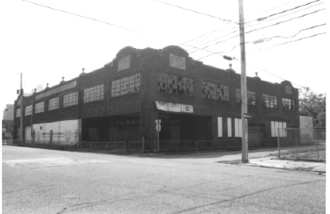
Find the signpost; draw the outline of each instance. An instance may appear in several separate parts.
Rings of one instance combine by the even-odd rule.
[[[161,119],[157,119],[155,120],[156,124],[157,138],[157,152],[159,152],[159,133],[161,130]]]
[[[243,116],[245,119],[251,119],[252,117],[250,113],[244,113]]]

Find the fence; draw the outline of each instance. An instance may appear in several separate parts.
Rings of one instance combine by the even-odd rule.
[[[63,148],[61,149],[70,148],[74,148],[82,150],[94,151],[98,151],[118,153],[136,153],[153,152],[157,151],[153,148],[157,148],[157,141],[122,141],[110,142],[88,141],[81,141],[78,146],[76,143],[69,144],[66,142],[62,142],[52,141],[54,142],[44,141],[20,140],[15,140],[4,142],[3,140],[3,144],[9,144],[27,146],[36,147]],[[159,141],[159,152],[186,152],[203,151],[226,150],[241,150],[241,139],[226,139],[224,140],[201,140],[197,141],[189,140],[163,140]]]
[[[278,158],[280,159],[313,160],[326,161],[326,134],[325,129],[309,129],[287,128],[279,128],[276,134],[277,139],[278,143]]]

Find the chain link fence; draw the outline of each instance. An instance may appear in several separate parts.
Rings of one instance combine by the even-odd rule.
[[[310,129],[288,128],[279,128],[277,133],[278,149],[278,158],[281,159],[309,160],[322,161],[326,161],[326,129]]]
[[[99,151],[113,153],[141,153],[160,152],[164,153],[171,152],[187,152],[204,151],[227,150],[241,150],[241,143],[240,139],[212,140],[200,140],[196,141],[192,140],[159,140],[159,146],[157,146],[157,141],[118,141],[114,142],[94,141],[82,141],[78,144],[76,143],[72,143],[52,141],[53,142],[47,141],[19,140],[17,139],[15,140],[3,142],[3,144],[17,145],[21,146],[36,147],[46,148],[61,149],[77,149],[85,151]],[[158,152],[155,148],[159,148]]]

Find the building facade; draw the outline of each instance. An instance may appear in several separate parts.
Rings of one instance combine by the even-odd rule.
[[[10,139],[13,137],[13,133],[14,125],[13,127],[14,117],[14,104],[7,104],[6,107],[3,112],[2,125],[2,139]]]
[[[240,75],[230,68],[225,70],[206,65],[191,58],[185,50],[177,46],[169,46],[160,50],[148,48],[140,50],[132,47],[126,47],[118,52],[115,59],[101,68],[89,73],[82,73],[78,77],[68,81],[63,81],[59,84],[24,98],[23,105],[24,110],[23,121],[25,140],[63,142],[70,144],[77,144],[81,141],[104,141],[108,142],[121,141],[152,141],[156,140],[158,135],[155,125],[156,120],[161,119],[161,129],[158,136],[161,141],[186,140],[209,140],[241,145],[241,108]],[[248,112],[253,116],[248,122],[249,138],[249,146],[260,146],[270,143],[276,143],[277,128],[288,127],[299,127],[298,92],[289,81],[284,81],[280,84],[263,81],[257,77],[247,77]],[[17,136],[20,120],[20,107],[18,99],[15,103],[15,136]]]

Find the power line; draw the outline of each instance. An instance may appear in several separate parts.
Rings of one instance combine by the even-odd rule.
[[[286,42],[279,44],[274,45],[268,48],[269,49],[273,48],[274,47],[284,45],[289,43],[296,42],[306,39],[312,38],[323,34],[326,34],[326,32],[323,32],[319,33],[305,37],[299,38],[299,39]],[[266,49],[260,49],[260,50],[252,52],[249,53],[254,53],[265,50]]]
[[[231,20],[218,17],[208,14],[204,13],[194,10],[193,10],[186,8],[176,5],[175,5],[165,2],[157,0],[153,0],[153,1],[168,5],[174,7],[182,9],[188,11],[193,12],[198,14],[207,16],[213,18],[220,20],[224,22],[228,22],[233,23],[239,24],[238,23]]]
[[[261,40],[263,43],[263,41],[267,41],[267,42],[275,38],[283,38],[285,39],[292,38],[298,35],[302,32],[304,31],[311,30],[318,27],[324,26],[326,25],[325,23],[323,24],[317,25],[303,29],[302,29],[298,32],[291,36],[286,37],[282,36],[274,36],[270,38],[266,38],[260,39],[255,41],[245,42],[245,44],[257,42]],[[223,52],[225,53],[229,53],[235,49],[236,47],[240,45],[241,44],[239,44],[235,45],[230,51]],[[287,43],[283,43],[281,44],[285,44]],[[276,44],[275,46],[277,46]]]
[[[298,1],[299,0],[294,0],[292,1],[291,1],[282,5],[280,5],[278,6],[264,11],[253,15],[251,16],[256,16],[267,12],[270,11],[271,11],[284,6],[290,4],[290,3]]]
[[[324,34],[326,34],[326,32],[320,32],[322,33],[315,34],[307,37],[303,37],[296,40],[290,41],[283,43],[272,46],[272,47],[284,45],[290,43],[299,41],[310,38]]]
[[[324,26],[326,25],[325,23],[323,24],[317,25],[307,28],[302,29],[298,32],[295,34],[294,35],[285,37],[286,36],[274,36],[270,38],[266,38],[266,41],[269,41],[275,38],[284,38],[284,39],[288,38],[292,38],[298,35],[302,32],[304,31],[311,30],[318,27]]]
[[[317,10],[310,13],[304,14],[300,16],[289,19],[275,23],[276,24],[269,25],[259,28],[246,32],[246,34],[249,33],[260,30],[270,27],[271,27],[281,24],[297,19],[302,18],[309,15],[312,15],[318,12],[325,10],[325,8],[324,8]]]
[[[314,7],[323,3],[325,2],[321,2],[320,4],[314,5],[307,8],[305,8],[301,10],[295,11],[292,13],[286,14],[282,16],[265,21],[267,22],[289,15],[306,10],[312,7]],[[205,45],[212,42],[220,39],[235,33],[239,30],[235,30],[223,36],[213,39],[202,44],[200,45]],[[264,26],[263,28],[255,29],[250,23],[246,23],[254,30],[247,32],[246,33],[246,34],[252,32],[272,26],[274,25],[270,25]],[[282,24],[282,23],[290,21],[297,18],[301,18],[307,15],[312,15],[310,14],[303,14],[302,17],[294,17],[293,19],[287,20],[286,20],[283,22],[278,23],[274,24],[275,25]],[[229,41],[229,39],[237,37],[238,35],[228,38]],[[259,22],[257,25],[266,23],[264,22]],[[228,41],[227,40],[223,40],[226,41]],[[220,43],[223,41],[219,42]],[[214,43],[217,44],[219,43]],[[314,14],[313,12],[312,14]]]
[[[302,18],[306,16],[314,14],[321,11],[325,10],[325,7],[324,9],[320,9],[312,12],[310,13],[304,14],[300,16],[289,19],[279,22],[278,22],[274,24],[268,25],[257,29],[251,30],[245,33],[246,34],[270,27],[272,27],[281,24],[297,19]],[[209,47],[209,46],[218,44],[222,42],[227,41],[238,36],[239,35],[235,35],[233,36],[228,38],[224,40],[218,41],[209,45],[202,47],[202,49]],[[203,44],[207,44],[214,41],[218,40],[219,39],[215,39],[205,43]],[[226,36],[232,34],[238,30],[236,30],[232,32],[226,35]]]
[[[321,0],[314,0],[316,1],[309,2],[305,4],[297,6],[293,8],[281,11],[281,12],[276,13],[266,16],[267,17],[258,18],[257,21],[262,21],[273,16],[275,16],[280,14],[285,13],[292,10],[298,9],[298,8],[306,6],[319,1]]]
[[[98,20],[94,18],[85,16],[78,14],[70,12],[55,8],[45,5],[40,4],[33,2],[25,0],[21,0],[21,1],[36,5],[42,7],[57,11],[62,12],[66,14],[72,15],[75,16],[86,19],[90,20],[104,24],[106,24],[115,27],[130,31],[131,31],[138,33],[142,33],[136,30],[132,29],[122,26],[110,23],[106,21]]]

